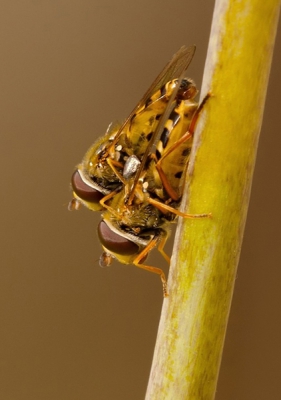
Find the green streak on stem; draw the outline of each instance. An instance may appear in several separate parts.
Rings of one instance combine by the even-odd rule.
[[[187,175],[188,181],[183,201],[183,209],[189,213],[212,213],[212,219],[180,220],[175,242],[177,256],[172,261],[168,285],[169,296],[164,302],[146,400],[200,400],[214,399],[225,334],[249,200],[259,134],[260,130],[281,0],[217,0],[215,8],[202,90],[202,96],[211,91],[212,96],[207,102],[200,117],[196,131],[195,142]]]

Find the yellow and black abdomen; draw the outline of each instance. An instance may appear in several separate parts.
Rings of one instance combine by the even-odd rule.
[[[172,94],[179,80],[175,79],[168,82],[157,90],[136,113],[132,117],[130,124],[126,133],[127,143],[128,148],[132,148],[132,153],[141,159],[147,148],[153,135],[155,134],[159,121],[166,109]]]
[[[193,140],[192,135],[188,140],[181,142],[183,136],[187,133],[195,111],[199,105],[193,100],[186,100],[179,102],[172,111],[168,119],[165,124],[165,126],[156,147],[156,158],[161,164],[161,168],[171,188],[180,196],[181,194],[181,187],[183,184],[183,178],[188,162]]]

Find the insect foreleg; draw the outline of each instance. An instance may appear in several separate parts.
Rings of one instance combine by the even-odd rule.
[[[119,172],[116,167],[120,167],[123,168],[124,166],[120,163],[108,157],[106,160],[108,164],[115,174],[120,181],[124,184],[126,183],[125,179],[123,177]]]
[[[115,209],[111,207],[106,204],[105,203],[112,198],[117,194],[117,191],[114,191],[105,196],[100,200],[100,205],[118,218],[119,218],[119,214]]]
[[[196,110],[193,116],[189,127],[189,131],[192,136],[194,135],[194,131],[199,117],[205,105],[208,100],[212,95],[209,91],[205,96],[200,104]]]

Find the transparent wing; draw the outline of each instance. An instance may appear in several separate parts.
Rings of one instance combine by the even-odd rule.
[[[173,57],[172,59],[158,76],[146,93],[139,104],[143,105],[146,100],[162,86],[167,82],[173,79],[177,78],[178,82],[174,89],[172,94],[167,104],[166,108],[159,121],[158,125],[149,142],[141,161],[141,164],[136,175],[133,186],[130,192],[128,203],[130,204],[133,199],[136,186],[140,176],[145,166],[147,158],[151,151],[153,145],[159,138],[163,130],[166,120],[167,120],[174,105],[174,100],[179,88],[181,82],[195,52],[195,46],[188,47],[182,46],[179,50]],[[134,113],[130,115],[128,122]],[[126,125],[126,122],[122,128],[123,130]]]
[[[182,46],[172,58],[166,65],[150,86],[143,96],[140,101],[132,111],[121,126],[114,139],[114,140],[111,144],[113,147],[117,142],[119,137],[122,132],[130,122],[132,118],[135,114],[139,108],[141,108],[154,93],[165,84],[169,81],[176,78],[180,78],[186,70],[191,62],[194,55],[196,49],[195,45],[188,47]],[[173,101],[175,96],[172,99],[167,105],[168,106]],[[175,92],[178,90],[175,88]]]
[[[196,49],[195,45],[188,47],[182,46],[167,64],[154,81],[149,88],[143,97],[140,102],[141,106],[146,102],[149,97],[154,93],[162,86],[169,81],[179,77],[188,67],[194,55]]]

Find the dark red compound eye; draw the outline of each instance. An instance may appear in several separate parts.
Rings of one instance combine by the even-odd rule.
[[[198,92],[195,85],[193,81],[188,79],[183,79],[181,83],[177,94],[177,98],[181,100],[185,100],[192,99],[195,97]]]
[[[108,250],[120,255],[132,255],[138,252],[139,248],[136,244],[120,235],[111,230],[106,223],[102,220],[98,226],[98,234],[100,241],[104,247]]]
[[[90,202],[97,203],[105,196],[100,192],[85,183],[82,179],[77,169],[73,174],[72,177],[71,182],[73,189],[77,196],[83,200]]]

